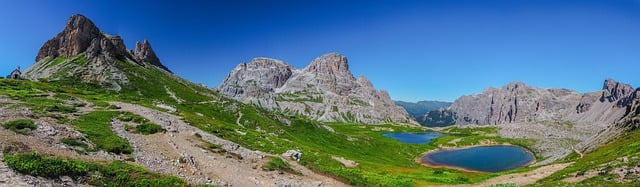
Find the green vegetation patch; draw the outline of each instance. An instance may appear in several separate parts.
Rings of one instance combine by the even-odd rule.
[[[20,120],[11,121],[4,124],[3,125],[4,128],[7,129],[11,130],[17,133],[26,135],[27,134],[32,130],[33,130],[37,129],[37,125],[35,125],[33,121],[28,119],[18,119]]]
[[[583,158],[579,158],[571,165],[537,182],[534,186],[610,186],[614,185],[621,186],[627,186],[620,183],[615,183],[614,176],[610,176],[610,171],[613,167],[626,166],[634,167],[639,164],[631,162],[616,164],[616,159],[623,157],[640,157],[640,130],[635,130],[627,133],[615,140],[598,148],[592,152],[585,154]],[[581,174],[593,169],[603,169],[608,171],[608,173],[599,175],[596,176],[578,183],[569,183],[562,181],[565,178],[573,176],[574,173]],[[576,155],[570,155],[568,159],[575,159]]]
[[[169,186],[187,186],[184,180],[174,176],[167,176],[149,172],[142,167],[130,165],[119,161],[114,161],[106,165],[95,163],[91,163],[78,160],[72,160],[50,157],[44,157],[36,152],[22,153],[14,155],[9,154],[5,154],[3,160],[8,166],[17,172],[30,175],[56,179],[62,176],[69,176],[73,178],[78,178],[85,177],[86,181],[89,185],[100,186],[134,186],[138,187]]]
[[[61,57],[58,57],[54,59],[49,61],[45,68],[46,69],[50,68],[51,67],[55,66],[62,63],[63,62],[67,60],[65,57],[59,56]]]
[[[318,103],[322,103],[323,102],[323,98],[321,95],[307,91],[308,90],[301,90],[303,91],[288,92],[282,93],[277,96],[279,97],[276,97],[276,101],[283,101],[299,103],[310,102]]]
[[[166,130],[164,129],[159,125],[151,123],[142,123],[144,124],[140,124],[135,127],[136,131],[136,133],[141,133],[139,134],[147,135],[154,134],[160,132],[165,132]]]
[[[87,175],[90,169],[95,167],[95,165],[73,160],[70,161],[57,158],[47,158],[43,157],[36,152],[29,153],[24,153],[15,155],[7,154],[4,155],[4,162],[11,168],[18,172],[30,175],[51,178],[56,178],[62,176],[68,176],[75,177]]]
[[[81,147],[85,149],[86,150],[88,149],[88,145],[85,143],[77,139],[73,138],[66,138],[61,140],[61,142],[65,144],[70,146]]]
[[[160,132],[165,132],[166,130],[159,125],[157,124],[152,123],[147,119],[141,116],[134,114],[130,112],[122,112],[117,118],[118,120],[126,122],[131,122],[139,124],[135,126],[135,133],[146,135],[154,134]]]
[[[110,152],[117,154],[129,154],[133,151],[128,141],[114,133],[111,129],[111,123],[112,119],[116,118],[121,113],[113,111],[96,111],[80,116],[79,118],[72,122],[72,125],[78,129],[81,132],[87,136],[89,140],[95,144],[97,148],[105,151]]]
[[[267,162],[262,168],[263,170],[268,171],[277,171],[282,174],[285,172],[296,174],[299,174],[299,172],[295,171],[288,163],[281,159],[282,158],[270,156],[270,161]]]
[[[106,179],[98,179],[94,181],[90,181],[89,184],[100,186],[135,186],[148,187],[165,186],[169,187],[174,186],[187,186],[185,181],[175,176],[170,176],[162,175],[155,173],[149,172],[145,169],[139,166],[130,165],[120,161],[113,161],[105,167],[99,168],[98,172],[102,174]]]

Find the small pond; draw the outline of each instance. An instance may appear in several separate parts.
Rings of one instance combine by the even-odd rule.
[[[534,158],[532,154],[523,148],[516,146],[509,146],[502,145],[498,146],[481,146],[468,148],[436,151],[429,153],[422,157],[422,162],[434,166],[444,166],[484,172],[497,172],[510,170],[528,165]]]
[[[398,140],[404,143],[410,143],[415,144],[424,143],[428,143],[432,140],[439,137],[443,136],[443,134],[435,132],[426,132],[412,133],[408,133],[404,132],[406,133],[387,133],[383,134],[383,136],[393,138]]]

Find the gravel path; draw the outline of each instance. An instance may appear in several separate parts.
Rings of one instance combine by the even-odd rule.
[[[231,142],[210,134],[187,124],[176,116],[137,105],[115,102],[110,104],[120,106],[120,111],[127,111],[144,117],[168,130],[165,134],[158,134],[147,136],[131,134],[123,130],[119,130],[122,126],[114,124],[116,132],[129,140],[134,147],[134,156],[137,162],[156,172],[176,174],[185,178],[191,183],[198,184],[211,183],[223,186],[340,186],[347,186],[332,178],[317,174],[299,165],[295,162],[286,159],[301,175],[296,175],[287,173],[281,174],[277,172],[266,172],[261,169],[262,164],[268,161],[267,154],[257,151],[250,150]],[[203,149],[198,145],[202,143],[194,134],[200,134],[203,140],[220,145],[229,153],[240,155],[242,159],[231,156],[212,153]]]

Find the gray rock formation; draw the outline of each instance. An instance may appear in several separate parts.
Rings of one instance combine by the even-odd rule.
[[[576,146],[581,152],[585,153],[590,152],[603,145],[621,136],[626,132],[640,129],[640,88],[636,89],[632,91],[628,92],[627,85],[624,85],[622,90],[625,90],[624,94],[618,96],[618,103],[623,103],[626,108],[623,117],[614,124],[609,126],[607,128],[603,129],[593,136],[587,140],[582,142]],[[612,82],[605,82],[605,88],[615,88],[617,93],[621,93],[619,88],[619,84],[606,84]],[[606,89],[608,90],[610,95],[617,95],[612,93],[610,89]]]
[[[574,110],[580,99],[581,95],[576,92],[564,89],[546,89],[534,88],[519,82],[514,82],[500,88],[488,88],[482,93],[477,95],[463,96],[456,100],[452,105],[450,109],[457,113],[457,124],[468,124],[470,123],[483,125],[490,124],[494,125],[498,124],[539,120],[550,120],[562,118],[562,115]]]
[[[601,96],[600,99],[601,102],[605,102],[605,100],[609,102],[614,102],[619,100],[620,99],[630,96],[633,92],[634,90],[630,85],[622,83],[616,82],[615,80],[611,79],[606,79],[603,86],[603,91]]]
[[[517,82],[509,84],[500,88],[489,88],[480,94],[460,97],[449,108],[457,114],[457,124],[467,124],[492,125],[519,122],[552,121],[595,122],[612,123],[619,119],[623,116],[628,98],[632,93],[633,89],[630,85],[619,83],[611,79],[607,79],[604,84],[602,91],[583,94],[573,91],[565,89],[548,89],[536,88]]]
[[[112,90],[120,90],[122,85],[126,85],[130,82],[118,63],[129,63],[133,65],[138,65],[146,68],[151,67],[156,67],[170,72],[159,60],[153,51],[148,41],[141,43],[137,43],[135,55],[127,49],[121,37],[106,34],[101,32],[99,28],[90,20],[82,15],[77,14],[70,17],[63,31],[45,43],[41,48],[36,58],[36,63],[24,72],[24,77],[28,79],[37,80],[43,78],[51,80],[69,80],[94,83],[98,83]]]
[[[93,42],[91,42],[95,39],[101,40],[104,36],[92,21],[81,15],[77,14],[70,17],[63,31],[53,38],[47,41],[41,48],[35,60],[39,61],[47,57],[54,58],[59,57],[57,56],[69,57],[77,55],[82,52],[86,51]]]
[[[611,140],[607,138],[618,137],[623,131],[616,128],[609,128],[615,124],[620,122],[622,117],[628,115],[634,97],[633,88],[626,84],[618,83],[608,78],[605,82],[602,91],[581,94],[567,89],[549,89],[535,88],[518,82],[509,84],[500,88],[489,88],[480,94],[464,96],[455,101],[449,109],[456,114],[456,124],[496,125],[499,129],[499,136],[509,138],[517,138],[533,139],[537,142],[530,147],[535,153],[547,159],[536,164],[543,165],[560,159],[567,155],[574,149],[580,149],[584,151],[592,150],[596,147]]]
[[[347,58],[337,53],[330,53],[321,56],[312,61],[306,68],[299,70],[279,60],[264,58],[255,58],[249,63],[242,63],[232,70],[218,88],[220,92],[242,102],[255,104],[268,109],[282,111],[286,113],[303,115],[322,121],[336,121],[366,123],[370,124],[392,122],[417,124],[402,108],[396,106],[386,91],[375,89],[370,81],[363,76],[356,79],[349,70]]]
[[[273,99],[272,97],[276,88],[281,88],[292,75],[295,68],[279,60],[267,58],[255,58],[249,63],[241,63],[227,76],[223,83],[224,86],[220,86],[219,91],[235,99],[249,102],[263,98]]]
[[[147,39],[142,42],[136,42],[135,53],[134,51],[135,59],[139,62],[147,62],[151,64],[152,65],[156,66],[169,72],[171,72],[169,69],[162,64],[161,63],[159,59],[156,55]]]

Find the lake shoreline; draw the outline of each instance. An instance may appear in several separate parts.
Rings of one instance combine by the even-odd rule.
[[[488,144],[474,145],[458,147],[451,147],[439,148],[431,150],[424,152],[421,156],[414,159],[415,162],[420,164],[420,165],[432,168],[440,168],[460,170],[462,171],[476,173],[500,173],[498,172],[493,172],[481,171],[460,167],[456,166],[442,165],[436,165],[424,162],[422,159],[429,154],[434,152],[441,151],[452,150],[467,149],[476,147],[480,147],[503,146],[515,146],[520,148],[532,156],[532,160],[526,164],[517,168],[528,167],[536,163],[536,159],[534,154],[526,148],[508,143],[503,143],[501,144]]]

